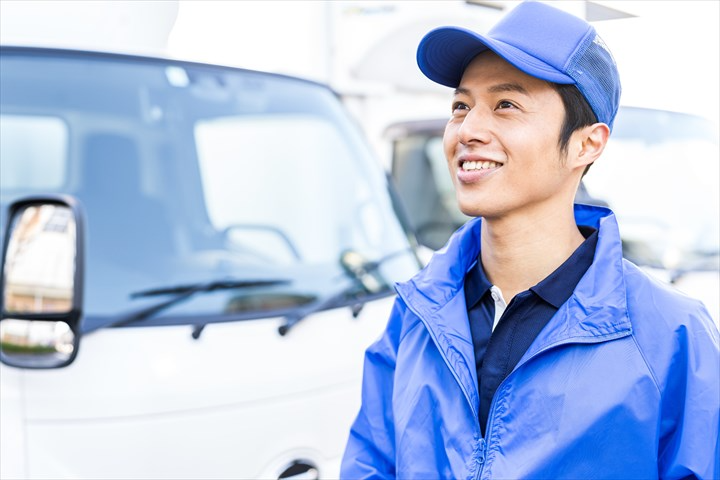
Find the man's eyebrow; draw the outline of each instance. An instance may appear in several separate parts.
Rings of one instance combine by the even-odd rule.
[[[521,85],[517,83],[501,83],[488,87],[487,92],[490,93],[515,92],[520,93],[525,95],[529,95],[528,90]],[[462,87],[457,87],[454,92],[455,95],[470,95],[471,93],[469,89]]]
[[[470,95],[470,93],[469,89],[461,87],[457,87],[454,92],[454,95],[459,95],[463,94],[466,95]]]
[[[490,93],[513,92],[522,93],[520,94],[529,95],[529,92],[522,85],[515,83],[502,83],[489,87],[487,91]]]

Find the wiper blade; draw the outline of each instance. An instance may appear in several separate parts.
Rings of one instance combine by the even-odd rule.
[[[300,307],[291,313],[285,316],[285,323],[278,327],[278,332],[281,336],[285,336],[292,327],[307,317],[317,312],[331,308],[339,304],[350,294],[358,289],[355,281],[352,284],[326,297],[302,307]],[[359,307],[354,307],[353,313],[356,317],[360,312]]]
[[[367,294],[371,295],[376,294],[388,287],[387,282],[377,274],[377,270],[387,261],[397,256],[413,252],[413,249],[404,249],[392,253],[376,261],[368,261],[360,253],[353,250],[347,250],[341,254],[340,263],[346,275],[352,282],[343,288],[319,300],[297,309],[292,313],[285,316],[285,323],[278,328],[279,335],[285,336],[290,329],[305,318],[317,312],[331,308],[341,303],[350,295],[358,291],[358,287]],[[352,305],[354,318],[359,314],[364,302],[360,300]]]
[[[219,290],[238,289],[285,284],[291,282],[286,279],[256,279],[252,280],[223,280],[187,285],[181,285],[144,290],[132,293],[131,298],[169,294],[174,296],[169,299],[147,307],[142,308],[136,311],[121,315],[105,323],[94,326],[83,332],[85,334],[104,328],[120,327],[147,319],[164,310],[185,300],[199,292],[209,292]]]
[[[203,283],[179,285],[150,289],[134,292],[130,294],[131,298],[172,294],[194,293],[199,291],[208,292],[216,290],[243,288],[248,288],[262,286],[269,286],[286,283],[290,281],[286,279],[264,279],[242,280],[229,280],[219,280]]]

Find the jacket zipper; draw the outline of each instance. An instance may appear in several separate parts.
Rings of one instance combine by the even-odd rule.
[[[479,450],[479,455],[476,460],[478,467],[475,475],[475,479],[479,480],[481,476],[484,469],[485,461],[487,454],[487,443],[485,439],[481,437],[479,444],[480,449]]]

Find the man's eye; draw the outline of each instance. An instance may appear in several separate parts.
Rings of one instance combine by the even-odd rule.
[[[470,110],[466,103],[460,102],[454,102],[452,106],[452,111],[455,112],[466,110]]]
[[[512,103],[508,101],[500,101],[497,106],[498,109],[502,109],[515,108],[515,105]]]

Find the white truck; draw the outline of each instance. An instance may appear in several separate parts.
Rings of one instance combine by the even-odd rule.
[[[420,266],[412,236],[399,217],[389,179],[344,111],[336,95],[327,86],[286,76],[158,58],[41,48],[0,47],[0,217],[3,252],[0,309],[0,478],[175,478],[336,478],[349,427],[359,407],[363,351],[383,330],[394,298],[393,283],[410,277]]]

